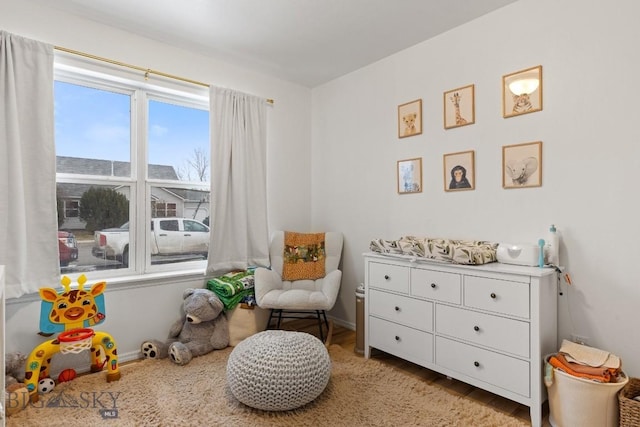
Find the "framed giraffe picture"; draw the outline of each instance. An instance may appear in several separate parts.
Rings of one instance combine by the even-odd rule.
[[[537,112],[542,110],[542,94],[543,90],[542,83],[542,66],[540,65],[502,76],[503,113],[503,117],[507,118],[529,113]]]
[[[475,123],[475,113],[474,84],[458,88],[445,92],[443,96],[444,108],[444,128],[447,129],[468,125]]]
[[[398,106],[398,137],[401,138],[418,135],[422,133],[422,99],[418,99]]]

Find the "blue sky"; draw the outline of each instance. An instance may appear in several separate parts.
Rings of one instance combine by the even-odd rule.
[[[85,87],[56,81],[55,86],[55,134],[57,155],[121,161],[130,161],[130,99],[128,95]],[[171,165],[177,169],[184,168],[187,160],[192,157],[196,148],[204,149],[207,156],[209,152],[209,122],[208,111],[194,109],[156,101],[149,101],[149,162],[153,164]]]

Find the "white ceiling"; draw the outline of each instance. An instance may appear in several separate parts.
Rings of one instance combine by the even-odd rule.
[[[313,87],[350,72],[458,26],[518,0],[180,0],[32,0],[42,4],[188,50],[215,57],[224,61],[246,67],[309,87]]]

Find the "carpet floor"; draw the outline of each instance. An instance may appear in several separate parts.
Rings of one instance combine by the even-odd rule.
[[[331,345],[329,351],[332,361],[331,379],[325,391],[314,401],[298,409],[281,412],[268,412],[250,408],[236,400],[229,390],[226,380],[226,363],[232,347],[195,358],[187,366],[178,366],[167,360],[143,360],[121,366],[122,379],[107,384],[104,372],[80,376],[72,381],[60,384],[50,393],[41,396],[39,401],[5,420],[7,426],[168,426],[427,426],[528,426],[523,421],[436,386],[372,359],[363,359],[337,345]]]

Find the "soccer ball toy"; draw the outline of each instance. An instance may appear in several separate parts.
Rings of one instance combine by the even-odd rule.
[[[38,383],[38,393],[43,394],[45,394],[51,392],[55,387],[55,382],[50,378],[42,378]]]

